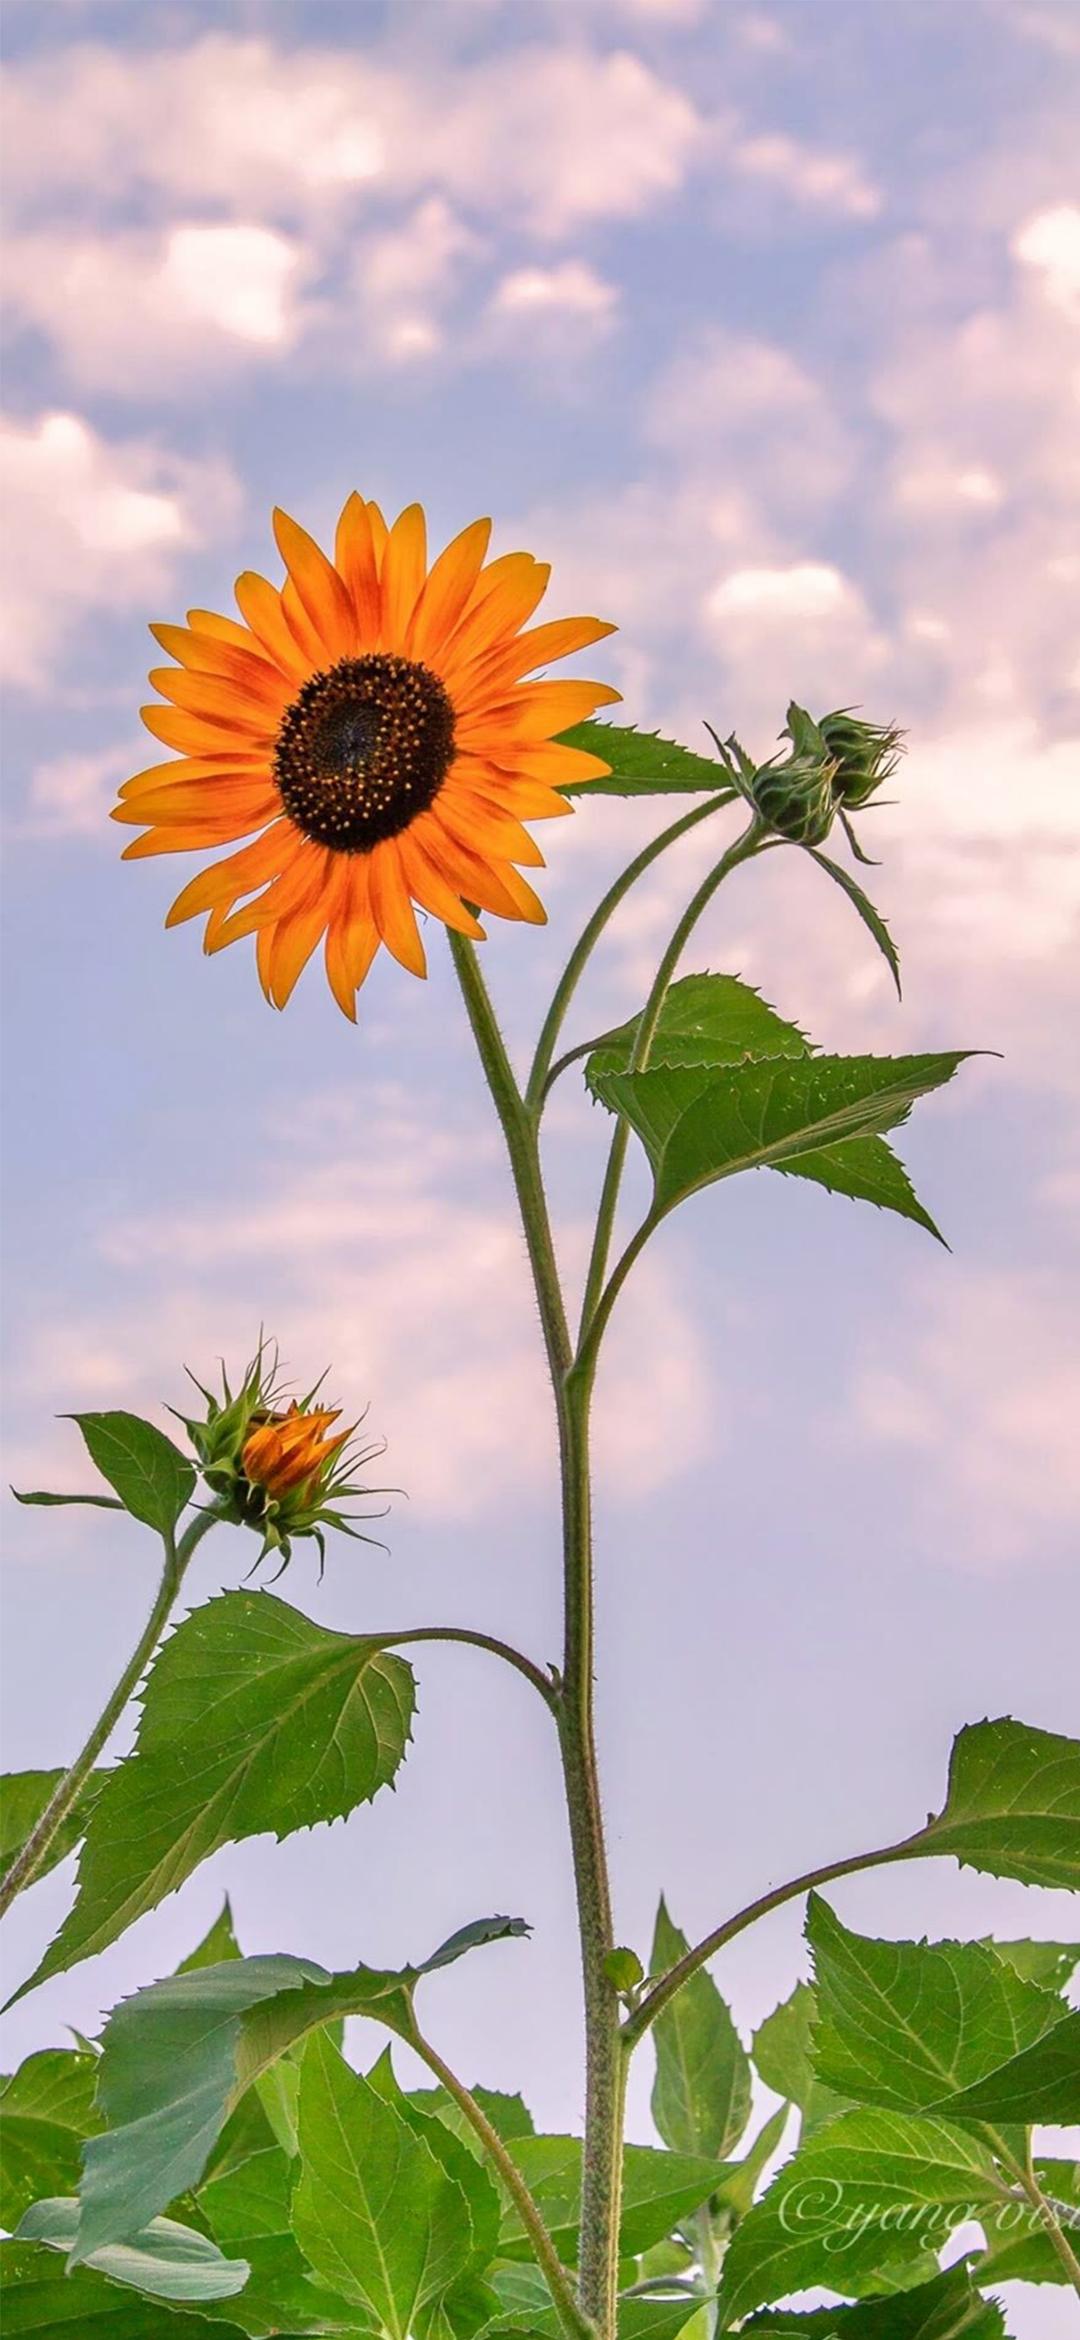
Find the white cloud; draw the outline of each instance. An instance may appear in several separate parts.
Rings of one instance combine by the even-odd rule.
[[[890,1325],[888,1351],[876,1341],[869,1346],[852,1395],[857,1431],[873,1443],[911,1457],[924,1538],[936,1554],[980,1572],[1039,1560],[1052,1538],[1054,1548],[1080,1509],[1080,1448],[1074,1430],[1080,1414],[1080,1349],[1077,1311],[1058,1279],[1003,1270],[964,1271],[956,1266],[945,1284],[939,1276],[921,1287],[907,1326]]]
[[[75,619],[92,607],[110,611],[135,605],[167,589],[177,558],[206,537],[230,528],[238,509],[239,489],[226,465],[171,456],[145,440],[107,441],[76,414],[57,412],[32,423],[10,420],[0,424],[0,478],[6,509],[7,566],[1,586],[6,671],[11,679],[32,686],[43,682]]]
[[[492,310],[514,318],[533,319],[555,312],[575,318],[608,322],[618,301],[617,288],[601,277],[588,263],[569,258],[548,268],[533,266],[510,272],[500,281],[492,297]]]
[[[801,207],[835,213],[852,220],[870,221],[882,210],[882,196],[856,156],[814,148],[780,132],[738,138],[728,150],[728,161],[740,176],[778,193]]]
[[[851,475],[856,451],[852,433],[828,392],[783,345],[713,328],[693,337],[650,387],[645,423],[650,441],[668,450],[684,469],[700,471],[715,483],[738,484],[744,494],[749,486],[772,513],[801,513],[836,499]]]
[[[184,395],[195,375],[213,375],[291,348],[304,321],[300,294],[312,262],[298,240],[248,220],[223,223],[180,222],[161,234],[80,234],[54,231],[13,235],[8,246],[8,298],[13,320],[49,335],[68,374],[82,386],[131,394]]]
[[[20,836],[95,836],[99,841],[109,838],[108,814],[119,784],[145,760],[145,741],[128,741],[97,753],[72,752],[51,758],[36,766],[32,774],[26,814],[17,824]]]
[[[468,229],[443,197],[433,195],[416,206],[400,223],[361,242],[350,276],[354,318],[346,322],[339,307],[327,319],[327,338],[340,350],[343,332],[350,337],[359,365],[371,364],[372,359],[405,362],[428,357],[442,346],[444,314],[457,290],[463,267],[483,253],[482,239]]]
[[[1036,213],[1014,236],[1012,247],[1015,257],[1038,275],[1049,300],[1066,313],[1080,318],[1080,207],[1074,204],[1062,204]]]

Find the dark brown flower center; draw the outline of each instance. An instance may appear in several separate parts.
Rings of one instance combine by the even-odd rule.
[[[310,675],[282,719],[274,749],[274,770],[286,812],[308,838],[343,852],[363,852],[404,830],[437,797],[454,752],[454,708],[440,679],[423,664],[384,652],[339,661],[332,669]]]

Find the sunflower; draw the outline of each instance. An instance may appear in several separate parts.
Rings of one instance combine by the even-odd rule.
[[[542,924],[544,908],[516,865],[543,866],[543,858],[523,822],[569,813],[560,785],[605,774],[604,761],[560,743],[559,735],[620,695],[608,686],[578,679],[535,679],[537,669],[597,641],[614,628],[591,617],[528,625],[546,589],[550,569],[522,551],[486,561],[491,523],[481,519],[462,531],[428,568],[424,512],[413,504],[388,528],[378,507],[353,493],[340,514],[333,563],[297,522],[276,511],[273,529],[287,575],[281,588],[248,571],[235,584],[240,619],[192,609],[187,625],[150,628],[173,663],[149,677],[165,703],[142,710],[147,729],[178,756],[125,782],[113,818],[145,828],[124,858],[250,842],[200,871],[175,899],[168,925],[206,913],[206,951],[254,934],[258,972],[267,1000],[282,1009],[320,941],[331,991],[347,1017],[381,943],[417,977],[427,972],[416,907],[468,937],[484,937],[475,910]]]

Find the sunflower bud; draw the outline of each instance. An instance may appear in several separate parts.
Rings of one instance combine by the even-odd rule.
[[[836,761],[822,733],[807,713],[792,703],[785,730],[793,745],[789,757],[773,760],[755,771],[750,786],[750,796],[762,820],[777,834],[799,845],[819,845],[829,833],[838,806],[835,787]]]
[[[375,1492],[352,1482],[352,1473],[382,1450],[376,1445],[352,1445],[357,1424],[339,1432],[340,1410],[315,1404],[321,1382],[302,1399],[288,1399],[278,1379],[278,1358],[261,1343],[234,1395],[223,1366],[221,1398],[196,1383],[208,1406],[204,1416],[183,1418],[204,1479],[222,1519],[254,1529],[263,1539],[255,1567],[271,1552],[280,1553],[282,1569],[290,1561],[292,1538],[309,1535],[318,1543],[322,1573],[325,1525],[358,1536],[338,1506],[350,1497]]]
[[[860,809],[892,775],[903,751],[903,734],[896,726],[877,726],[861,721],[847,708],[822,717],[816,728],[836,766],[833,784],[838,801],[848,811]],[[788,715],[795,714],[802,712],[793,708]]]

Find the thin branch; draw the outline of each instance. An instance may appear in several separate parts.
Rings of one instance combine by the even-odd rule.
[[[463,1628],[440,1626],[407,1629],[397,1633],[378,1632],[370,1637],[381,1647],[396,1648],[412,1643],[433,1642],[461,1643],[474,1646],[500,1658],[524,1676],[536,1690],[552,1712],[556,1712],[557,1696],[555,1681],[523,1653],[500,1639],[481,1632]]]

